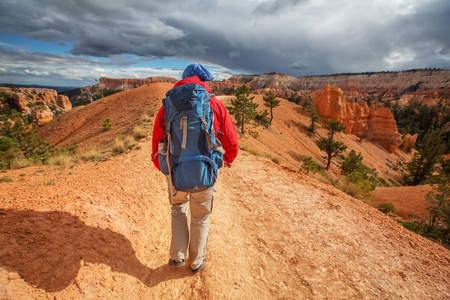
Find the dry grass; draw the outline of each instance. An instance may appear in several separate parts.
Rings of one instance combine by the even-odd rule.
[[[77,156],[81,159],[91,161],[101,161],[105,160],[106,157],[105,156],[101,151],[94,149],[93,149],[86,152],[80,154]]]
[[[346,180],[341,180],[337,183],[336,187],[346,193],[353,197],[363,201],[366,202],[366,203],[370,201],[371,197],[371,192],[366,189],[363,185]]]
[[[327,173],[323,172],[319,172],[313,173],[311,172],[307,175],[321,182],[329,185],[333,185],[334,182],[333,181],[329,176]]]
[[[27,158],[20,158],[22,159],[17,159],[13,160],[11,165],[11,169],[18,169],[27,167],[32,166],[42,165],[42,162]]]
[[[147,137],[148,133],[148,130],[144,127],[141,125],[136,125],[138,126],[134,126],[133,133],[134,138],[137,140],[139,140],[143,138]]]
[[[256,146],[252,145],[248,145],[247,143],[240,141],[239,146],[240,149],[244,151],[246,151],[256,156],[267,157],[271,159],[274,163],[279,164],[280,164],[281,160],[280,157],[277,156],[266,152]]]
[[[134,146],[137,143],[133,136],[119,136],[115,138],[112,148],[113,153],[120,154],[118,153],[123,153]]]
[[[149,123],[152,119],[153,118],[146,113],[144,113],[141,117],[141,121],[145,123]]]
[[[53,156],[48,159],[47,158],[46,164],[54,166],[54,165],[63,166],[67,166],[72,163],[75,159],[74,156],[67,154],[61,154],[59,155]]]

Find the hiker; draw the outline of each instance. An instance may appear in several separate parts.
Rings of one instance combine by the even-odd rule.
[[[200,64],[190,64],[183,72],[182,79],[174,85],[173,89],[168,92],[156,117],[153,130],[152,151],[152,159],[156,167],[166,175],[168,184],[169,198],[171,206],[171,219],[172,235],[169,266],[184,266],[189,246],[189,254],[190,266],[194,273],[202,270],[205,259],[209,227],[209,217],[213,207],[213,201],[218,170],[221,166],[230,167],[238,152],[238,142],[237,133],[230,116],[223,103],[212,95],[210,88],[206,82],[214,79],[211,73]],[[190,206],[191,220],[190,231],[188,225],[188,202]]]

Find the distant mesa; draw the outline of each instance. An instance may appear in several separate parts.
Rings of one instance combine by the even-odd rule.
[[[98,88],[106,90],[127,90],[139,87],[145,85],[147,85],[158,82],[167,82],[175,84],[179,80],[169,77],[165,77],[161,76],[159,77],[151,77],[143,79],[125,78],[110,78],[102,77],[99,79]]]

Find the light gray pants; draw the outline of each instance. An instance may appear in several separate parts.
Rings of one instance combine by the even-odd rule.
[[[192,270],[196,269],[205,261],[209,227],[209,218],[213,208],[214,186],[204,191],[195,193],[189,193],[177,191],[174,196],[169,183],[169,199],[172,206],[171,208],[172,236],[170,251],[170,258],[174,260],[186,259],[188,246],[189,248],[189,257]],[[190,207],[191,218],[190,231],[188,225],[188,202]]]

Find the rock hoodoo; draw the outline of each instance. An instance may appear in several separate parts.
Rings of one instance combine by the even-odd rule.
[[[403,141],[397,129],[396,122],[392,113],[389,109],[384,107],[374,110],[368,107],[366,102],[359,104],[355,102],[347,102],[346,97],[342,89],[326,85],[324,89],[316,93],[313,102],[318,112],[324,120],[333,119],[341,120],[346,127],[346,133],[352,133],[360,137],[363,137],[378,142],[390,152],[395,152]]]

